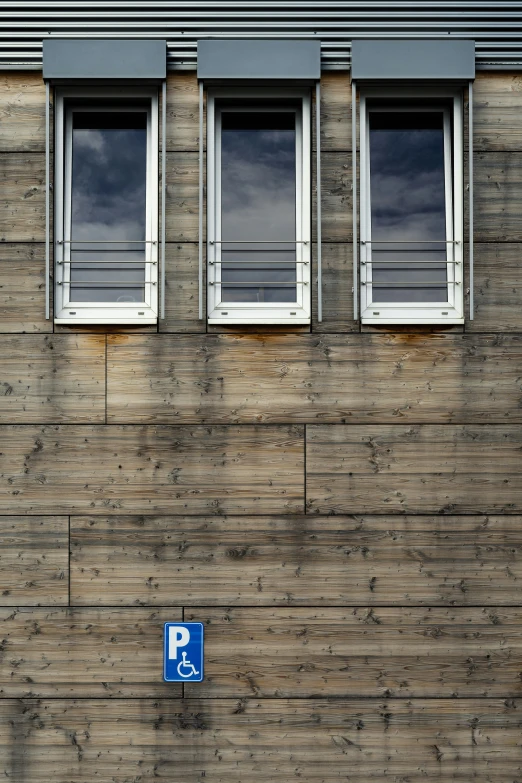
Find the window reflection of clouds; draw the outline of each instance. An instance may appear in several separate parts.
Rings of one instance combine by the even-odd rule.
[[[408,245],[412,240],[444,240],[446,236],[445,172],[444,165],[444,137],[442,125],[442,113],[425,114],[405,113],[386,114],[370,113],[370,156],[372,240],[405,241],[404,245],[387,246],[383,243],[372,245],[373,277],[374,283],[427,282],[441,281],[441,287],[434,286],[402,288],[398,286],[373,285],[373,301],[447,301],[446,276],[446,247],[442,244],[430,246],[426,244]],[[378,260],[397,261],[394,265],[379,265]],[[442,264],[416,264],[415,261],[438,261]],[[417,117],[420,128],[414,128]],[[386,128],[386,115],[391,119]]]
[[[144,261],[145,247],[123,243],[115,245],[116,240],[145,240],[146,197],[146,155],[147,133],[143,113],[105,113],[110,127],[97,128],[94,121],[89,128],[89,113],[83,112],[74,115],[73,136],[72,158],[71,237],[83,243],[71,245],[71,280],[84,285],[71,285],[73,301],[144,301],[144,265],[133,264],[127,267],[113,261]],[[102,284],[91,287],[84,284],[96,281]],[[100,240],[112,240],[109,245],[98,244]],[[109,287],[109,281],[118,281],[122,284]],[[128,285],[133,282],[142,283],[136,286]],[[89,240],[95,240],[97,244],[90,244]],[[118,128],[118,118],[123,126]],[[88,261],[97,263],[81,264]]]
[[[222,280],[231,283],[250,282],[249,286],[222,286],[223,301],[293,302],[296,298],[295,285],[257,287],[260,282],[295,283],[295,247],[290,245],[272,246],[259,244],[253,245],[247,241],[277,240],[286,241],[296,238],[296,189],[295,122],[294,115],[276,113],[246,114],[234,113],[238,120],[235,128],[231,117],[223,124],[221,148],[222,236]],[[245,242],[241,246],[226,245],[226,239]],[[256,118],[259,118],[259,129],[255,128]],[[284,265],[274,261],[287,261]]]

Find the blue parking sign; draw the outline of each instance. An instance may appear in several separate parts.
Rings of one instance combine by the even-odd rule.
[[[164,627],[164,681],[169,682],[199,682],[203,681],[204,643],[204,632],[202,623],[183,623],[165,622]]]

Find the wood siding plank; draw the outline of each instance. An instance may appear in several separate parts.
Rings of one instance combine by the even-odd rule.
[[[424,425],[414,426],[310,425],[307,429],[307,504],[311,513],[515,513],[522,509],[522,478],[520,472],[520,452],[522,448],[522,427],[495,425],[457,426],[452,425],[438,426]]]
[[[24,72],[3,71],[0,76],[0,152],[45,152],[45,87],[41,73],[24,71]],[[51,132],[51,141],[53,136]]]
[[[474,257],[475,282],[474,291],[474,321],[466,321],[466,331],[522,332],[522,245],[507,243],[484,244],[476,243]],[[468,315],[468,307],[465,314]]]
[[[143,427],[70,425],[40,426],[0,426],[0,513],[76,513],[84,511],[143,513],[221,513],[298,513],[303,510],[304,434],[302,427]]]
[[[2,422],[19,423],[75,422],[105,422],[105,337],[97,335],[63,335],[4,335],[0,345],[0,418]]]
[[[27,606],[67,604],[69,599],[68,592],[69,544],[68,517],[40,517],[0,516],[0,606],[8,605]]]
[[[159,319],[159,331],[177,333],[206,332],[206,255],[205,258],[203,284],[204,318],[199,321],[198,256],[199,251],[197,243],[166,243],[166,259],[165,319]]]
[[[0,243],[0,333],[15,332],[53,332],[52,320],[45,320],[45,245],[41,244]]]
[[[322,783],[352,778],[359,783],[407,780],[411,783],[424,783],[428,780],[512,783],[520,778],[522,764],[520,756],[520,700],[480,699],[385,700],[307,699],[285,700],[210,700],[200,699],[175,700],[6,700],[0,702],[1,750],[5,778],[20,783],[46,783],[50,780],[71,783],[86,783],[90,780],[151,782],[159,777],[171,781],[221,783],[257,783],[261,780],[283,783],[295,778]]]
[[[323,71],[321,75],[321,152],[351,152],[352,147],[351,130],[351,84],[349,71]],[[312,127],[313,150],[316,150],[315,117],[315,105],[314,108],[314,121]]]
[[[166,159],[166,241],[179,243],[198,242],[199,185],[199,157],[197,152],[168,152]],[[204,224],[204,231],[206,237],[206,218]],[[206,215],[206,202],[204,208]]]
[[[522,340],[518,335],[407,334],[323,335],[276,333],[268,334],[231,334],[192,336],[142,335],[112,335],[108,337],[107,396],[109,422],[217,423],[360,422],[462,422],[505,421],[522,422],[522,410],[519,405]]]
[[[522,242],[522,225],[520,219],[522,208],[522,152],[477,152],[474,157],[474,237],[476,242]]]
[[[0,698],[15,697],[86,697],[107,699],[114,697],[180,697],[182,693],[181,685],[163,682],[163,622],[182,620],[182,609],[172,607],[167,610],[121,609],[5,609],[0,612],[4,654],[0,667]]]
[[[312,278],[314,282],[312,289],[313,298],[312,305],[312,329],[313,333],[352,332],[360,332],[359,322],[353,319],[353,258],[352,245],[345,243],[330,243],[322,242],[322,309],[323,321],[319,323],[317,315],[318,287],[315,282],[317,277],[317,244],[313,245],[312,272]]]
[[[438,605],[519,605],[520,597],[516,586],[522,578],[522,520],[521,516],[475,517],[438,516],[324,517],[309,515],[292,517],[73,517],[71,521],[71,602],[75,605],[138,605],[233,606],[313,605],[317,606]]]
[[[519,72],[493,72],[477,72],[474,87],[474,148],[478,151],[522,151],[522,123],[521,119],[522,105],[522,78]]]
[[[201,683],[186,683],[184,697],[205,698],[254,697],[280,698],[303,697],[433,697],[512,697],[520,694],[520,658],[522,651],[522,609],[435,609],[369,607],[342,609],[293,609],[209,608],[198,607],[185,612],[185,621],[202,621],[205,627],[205,680]]]
[[[199,87],[196,73],[179,71],[167,73],[167,123],[166,144],[168,152],[190,151],[199,152]],[[203,139],[206,147],[206,132]]]
[[[0,187],[2,208],[0,212],[0,242],[45,242],[45,155],[41,153],[23,153],[0,153]]]

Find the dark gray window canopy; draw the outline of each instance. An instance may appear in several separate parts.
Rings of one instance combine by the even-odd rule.
[[[320,79],[321,43],[317,40],[239,40],[229,39],[223,40],[210,39],[198,41],[197,64],[199,79],[206,81],[226,81],[233,80],[237,82],[256,81],[298,81],[313,82]]]
[[[157,81],[166,79],[166,68],[167,46],[165,40],[146,40],[70,39],[55,38],[43,40],[43,76],[45,80],[64,82],[83,80],[140,80]]]
[[[352,78],[357,81],[427,81],[432,80],[466,82],[475,79],[475,42],[471,40],[423,39],[378,40],[353,40],[352,45]]]

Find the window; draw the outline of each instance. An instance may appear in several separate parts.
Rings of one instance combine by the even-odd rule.
[[[208,113],[208,143],[209,157],[208,180],[208,285],[209,323],[309,323],[310,315],[311,208],[310,199],[310,100],[308,94],[278,94],[277,98],[260,95],[241,96],[236,93],[210,95]]]
[[[362,320],[366,323],[463,323],[463,195],[462,104],[460,95],[427,97],[413,94],[385,98],[369,93],[361,97],[361,211],[360,220],[361,300]]]
[[[127,96],[123,88],[116,93],[64,90],[58,94],[56,121],[55,269],[56,291],[56,320],[60,323],[155,323],[157,318],[158,256],[158,123],[157,119],[158,103],[156,91],[134,91]]]

